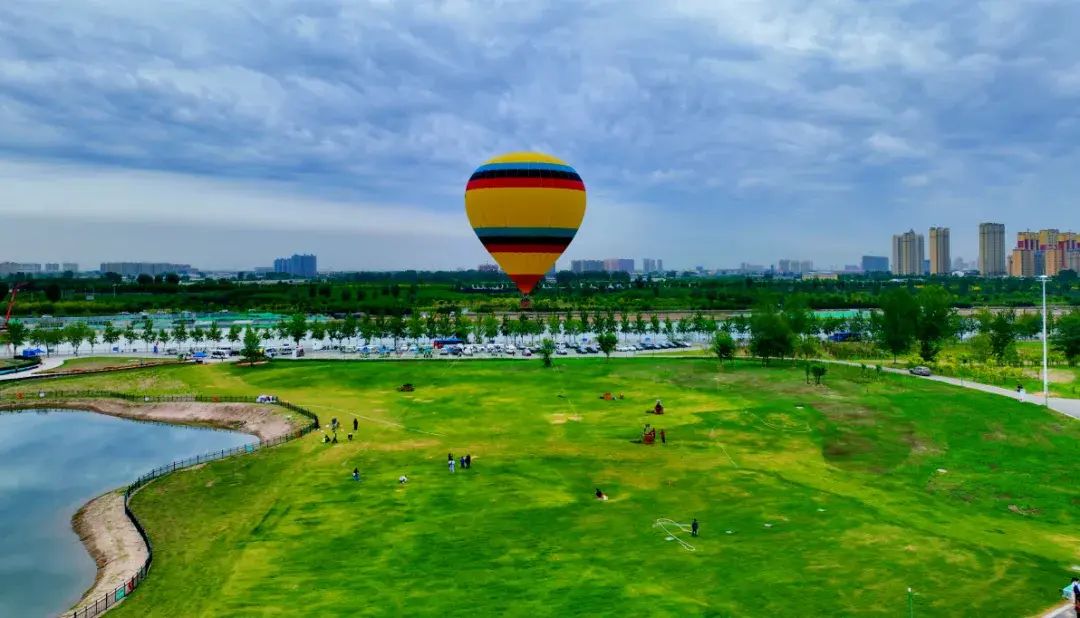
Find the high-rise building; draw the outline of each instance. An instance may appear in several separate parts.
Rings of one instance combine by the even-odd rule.
[[[949,228],[939,227],[931,227],[929,231],[929,238],[930,242],[929,253],[929,274],[947,274],[952,271],[952,267],[950,255],[950,237]]]
[[[64,262],[61,267],[62,272],[67,272],[78,273],[79,269],[78,263]]]
[[[1042,253],[1039,249],[1039,234],[1034,231],[1017,232],[1017,241],[1009,260],[1009,275],[1017,277],[1034,277],[1042,274],[1043,259]]]
[[[870,256],[864,255],[861,259],[861,268],[864,273],[881,272],[889,272],[889,259],[884,256]]]
[[[604,262],[601,260],[571,260],[571,273],[579,274],[604,271]]]
[[[478,265],[477,270],[480,272],[499,272],[499,267],[494,264],[486,263]]]
[[[608,258],[603,261],[603,270],[609,272],[620,272],[633,273],[635,269],[635,262],[633,259],[621,258]]]
[[[978,268],[982,276],[1002,276],[1008,274],[1006,267],[1005,234],[1005,225],[998,223],[987,222],[979,224],[979,257]]]
[[[142,274],[153,276],[162,275],[173,273],[178,275],[191,273],[194,269],[188,264],[158,263],[140,262],[120,262],[116,263],[101,263],[99,272],[106,273],[112,272],[125,277],[136,277]]]
[[[915,233],[913,229],[905,233],[893,236],[892,265],[892,273],[903,276],[915,276],[924,274],[925,244],[923,235]]]
[[[38,263],[25,263],[3,262],[0,265],[0,276],[16,274],[40,274],[42,271],[42,265]]]
[[[778,265],[778,272],[782,274],[801,274],[808,273],[813,271],[813,262],[810,260],[786,259],[780,259]]]
[[[274,260],[274,272],[295,277],[307,277],[312,278],[317,276],[317,259],[315,255],[309,254],[295,254],[288,258],[278,258]]]
[[[642,263],[642,272],[647,274],[659,272],[663,270],[662,261],[663,260],[651,258],[643,258]]]
[[[55,274],[60,272],[60,263],[46,263],[44,266],[44,272],[48,274],[50,273]]]

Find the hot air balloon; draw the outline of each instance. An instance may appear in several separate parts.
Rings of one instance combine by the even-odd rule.
[[[550,155],[534,152],[512,152],[492,158],[477,168],[468,181],[465,193],[465,207],[470,223],[483,245],[523,294],[522,307],[528,307],[528,295],[570,244],[583,220],[586,207],[585,187],[578,173],[563,161]]]

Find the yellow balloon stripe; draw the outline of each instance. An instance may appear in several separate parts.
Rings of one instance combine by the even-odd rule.
[[[465,193],[467,214],[472,228],[501,227],[538,227],[579,228],[582,222],[586,206],[586,192],[576,190],[536,188],[502,188],[472,190]]]
[[[537,152],[519,151],[497,156],[486,161],[485,164],[498,163],[540,162],[567,165],[565,161],[552,156]]]
[[[561,254],[557,253],[503,253],[497,252],[492,254],[493,258],[506,273],[510,275],[527,274],[542,275],[547,273]]]

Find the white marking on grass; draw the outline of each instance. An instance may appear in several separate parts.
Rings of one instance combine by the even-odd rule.
[[[671,541],[672,540],[676,541],[686,550],[691,552],[696,551],[695,547],[678,536],[678,533],[690,532],[692,529],[690,524],[683,524],[667,518],[658,518],[653,525],[654,528],[659,527],[666,535],[665,540]]]
[[[804,421],[804,427],[792,428],[788,428],[772,424],[753,411],[749,410],[743,410],[743,412],[750,414],[762,424],[768,428],[781,433],[795,433],[799,434],[804,433],[812,433],[813,430],[808,422]]]
[[[737,469],[740,467],[737,464],[727,451],[723,444],[718,442],[718,444],[722,450],[729,460],[733,467]]]
[[[333,411],[370,421],[398,427],[405,430],[439,437],[445,437],[444,434],[411,428],[401,424],[385,420],[365,416],[346,410],[323,405],[310,405],[307,407],[316,408],[320,408]]]

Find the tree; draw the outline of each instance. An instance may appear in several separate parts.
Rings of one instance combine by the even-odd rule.
[[[419,313],[414,311],[410,316],[407,322],[406,329],[408,337],[412,339],[414,343],[419,343],[419,339],[424,335],[424,325]]]
[[[635,318],[633,329],[634,333],[640,337],[644,335],[647,331],[648,327],[646,322],[642,314],[638,313]]]
[[[597,343],[603,353],[604,353],[608,360],[610,359],[610,355],[615,349],[617,342],[617,338],[614,333],[607,332],[600,334],[597,338]]]
[[[544,367],[549,368],[553,366],[552,358],[556,347],[554,341],[550,338],[544,338],[539,349],[543,362]]]
[[[200,326],[195,326],[192,330],[190,334],[192,340],[196,347],[200,346],[200,345],[206,338],[206,331]]]
[[[352,314],[350,314],[345,317],[341,327],[341,333],[343,338],[350,341],[357,336],[358,329],[357,318]]]
[[[485,339],[492,341],[498,335],[500,326],[498,321],[492,313],[483,318],[483,335]]]
[[[919,306],[915,299],[906,289],[896,288],[882,295],[880,302],[881,311],[871,315],[871,328],[879,345],[892,354],[895,362],[898,355],[908,352],[915,337],[917,323],[919,315]]]
[[[327,335],[327,330],[326,323],[322,322],[312,322],[310,330],[310,336],[313,341],[324,341]]]
[[[714,333],[710,346],[711,351],[717,356],[720,361],[731,360],[734,358],[736,346],[735,342],[730,333],[722,330]]]
[[[184,343],[188,340],[189,336],[186,328],[184,324],[181,322],[174,325],[171,334],[171,339],[176,342],[178,346],[178,350],[182,349]]]
[[[772,303],[764,303],[759,309],[754,311],[750,319],[751,339],[750,347],[753,354],[761,358],[767,367],[771,357],[783,358],[792,354],[794,345],[794,335],[791,329]]]
[[[61,289],[57,283],[51,283],[46,286],[44,291],[47,299],[48,300],[55,303],[61,299],[62,295]]]
[[[51,355],[54,348],[65,340],[65,335],[64,330],[57,328],[47,327],[39,325],[30,334],[30,341],[36,345],[43,345],[46,350],[46,355]]]
[[[650,319],[650,326],[652,334],[659,334],[661,331],[661,325],[659,317],[655,314],[653,314]]]
[[[1070,366],[1075,366],[1080,358],[1080,309],[1074,309],[1073,311],[1057,319],[1055,331],[1052,340],[1054,349],[1062,353],[1065,357]]]
[[[827,372],[827,368],[821,364],[815,364],[810,367],[810,373],[814,376],[815,380],[815,384],[820,385],[822,379]]]
[[[149,347],[151,343],[155,338],[155,331],[153,322],[151,318],[147,317],[142,321],[142,337],[146,344],[146,351],[149,351]],[[165,341],[159,338],[158,341]]]
[[[286,324],[286,331],[288,338],[294,341],[294,345],[298,347],[301,340],[307,336],[308,332],[308,325],[305,315],[301,313],[296,313],[290,318]]]
[[[91,350],[91,354],[95,353],[94,352],[94,346],[101,341],[99,341],[99,336],[97,331],[91,327],[87,326],[86,330],[84,332],[84,341],[89,345]]]
[[[1015,322],[1016,332],[1017,336],[1025,338],[1033,338],[1042,334],[1042,319],[1040,313],[1024,313],[1017,318]]]
[[[29,331],[27,326],[21,322],[17,321],[9,321],[5,333],[7,342],[12,348],[12,354],[15,355],[18,351],[18,347],[22,345],[26,342],[29,335]]]
[[[257,332],[250,325],[244,330],[243,341],[243,346],[241,352],[241,358],[251,364],[262,359],[263,355],[261,347],[261,341]]]
[[[107,345],[112,346],[120,341],[122,332],[113,325],[111,321],[105,321],[101,337],[102,341]]]
[[[1014,346],[1017,334],[1015,315],[1012,311],[1000,311],[995,313],[985,312],[979,315],[979,333],[986,335],[991,354],[999,364],[1003,364],[1009,352]]]
[[[136,282],[139,286],[143,286],[143,287],[151,285],[154,281],[154,277],[149,274],[145,273],[140,273],[136,278]]]
[[[226,338],[229,342],[234,344],[238,343],[241,339],[242,332],[242,328],[237,324],[232,324],[229,328]]]
[[[134,344],[140,337],[140,336],[134,322],[129,322],[124,329],[122,334],[129,346],[134,346]],[[151,333],[152,335],[152,328]]]
[[[74,353],[77,357],[80,346],[88,339],[88,331],[92,330],[83,322],[73,322],[62,329],[62,340],[72,346]]]
[[[915,336],[919,344],[919,355],[926,362],[932,362],[947,339],[955,333],[955,312],[952,307],[951,295],[943,288],[939,286],[930,286],[922,289],[916,298],[918,307]]]
[[[217,345],[222,339],[222,330],[220,326],[216,321],[212,321],[206,332],[207,339]]]
[[[550,337],[554,339],[559,336],[562,324],[559,315],[556,313],[552,313],[548,316],[547,323],[547,331]]]
[[[632,328],[631,323],[630,317],[628,313],[623,312],[620,316],[619,323],[619,329],[624,339],[630,333]]]

